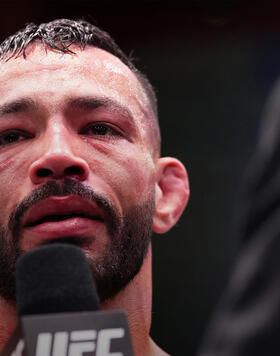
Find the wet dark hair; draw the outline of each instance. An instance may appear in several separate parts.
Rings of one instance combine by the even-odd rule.
[[[26,59],[26,49],[30,43],[37,41],[41,42],[47,47],[63,53],[75,53],[71,47],[74,44],[79,46],[82,50],[88,45],[100,48],[110,53],[119,58],[122,62],[128,66],[138,79],[146,93],[148,97],[155,116],[157,119],[157,101],[155,93],[147,77],[136,68],[133,63],[131,58],[124,53],[107,32],[106,32],[84,20],[79,20],[60,19],[38,25],[32,23],[27,24],[25,28],[17,32],[6,39],[0,44],[0,59],[7,61],[12,58],[16,58],[21,55]]]

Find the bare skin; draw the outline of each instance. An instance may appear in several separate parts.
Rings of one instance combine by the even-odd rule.
[[[111,200],[120,213],[136,204],[143,202],[155,192],[155,210],[153,220],[153,232],[162,233],[167,231],[177,222],[185,207],[189,196],[189,189],[187,175],[185,169],[179,161],[171,157],[160,158],[153,144],[153,115],[146,95],[134,74],[116,57],[100,49],[89,47],[82,51],[76,48],[77,55],[62,55],[50,50],[46,53],[39,43],[28,47],[26,60],[21,57],[0,64],[0,224],[7,227],[9,217],[15,206],[36,188],[50,179],[61,180],[68,176],[94,188]],[[167,355],[150,339],[152,289],[151,284],[151,247],[140,271],[135,277],[119,294],[101,305],[103,309],[121,309],[126,311],[128,318],[135,355],[140,356]],[[111,240],[105,224],[91,225],[81,219],[75,222],[75,228],[78,236],[93,237],[94,253],[98,258]],[[4,346],[17,322],[15,306],[0,298],[0,349]],[[54,238],[60,238],[70,226],[58,222],[54,231],[47,230],[42,236],[42,231],[24,229],[20,244],[22,250],[27,251],[41,244],[45,235],[54,234]],[[43,176],[39,173],[44,168],[52,172],[51,176]],[[100,134],[96,127],[101,125],[105,133]],[[13,138],[12,142],[6,138],[11,132]],[[79,167],[74,173],[68,167]],[[99,105],[92,105],[94,101]]]

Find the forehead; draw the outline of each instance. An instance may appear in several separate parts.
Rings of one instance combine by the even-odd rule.
[[[24,97],[29,97],[41,101],[48,100],[46,104],[53,108],[60,104],[64,98],[79,96],[95,96],[112,99],[128,109],[132,114],[143,137],[149,146],[157,151],[158,133],[156,121],[148,96],[134,73],[119,59],[113,55],[99,48],[88,46],[82,50],[77,46],[70,46],[76,54],[64,54],[51,49],[46,49],[42,44],[34,43],[27,47],[25,59],[22,55],[17,58],[11,58],[8,62],[0,61],[0,105]]]
[[[26,51],[27,55],[26,59],[21,56],[17,58],[13,58],[6,62],[0,62],[0,77],[1,85],[9,82],[23,79],[37,76],[39,86],[39,76],[42,80],[44,76],[50,80],[55,76],[57,80],[57,86],[54,82],[52,85],[59,87],[68,79],[68,85],[75,80],[81,79],[86,87],[88,81],[96,86],[91,90],[97,90],[97,85],[100,92],[103,90],[120,97],[120,99],[129,99],[136,100],[144,109],[148,108],[149,104],[146,94],[135,75],[131,70],[116,57],[109,53],[99,48],[89,46],[82,50],[75,46],[70,47],[76,54],[64,54],[56,52],[53,50],[48,50],[40,44],[33,44],[28,46]]]

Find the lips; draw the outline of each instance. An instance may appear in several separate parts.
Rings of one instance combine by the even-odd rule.
[[[73,213],[65,214],[59,214],[49,215],[45,216],[38,220],[36,220],[27,224],[27,227],[32,227],[48,222],[55,222],[62,221],[77,217],[80,218],[84,218],[89,219],[98,220],[98,218],[92,217],[76,212],[71,212]]]
[[[78,217],[90,219],[95,220],[104,220],[104,215],[101,209],[98,208],[96,204],[78,196],[68,196],[66,197],[53,197],[45,199],[34,205],[27,211],[24,217],[23,222],[23,227],[30,227],[38,225],[45,222],[55,222],[70,219],[68,218]]]
[[[100,229],[100,224],[104,225],[104,213],[95,203],[78,196],[71,195],[66,197],[51,197],[34,204],[25,214],[23,218],[23,228],[27,231],[34,237],[41,239],[58,238],[62,237],[81,236],[89,234]]]

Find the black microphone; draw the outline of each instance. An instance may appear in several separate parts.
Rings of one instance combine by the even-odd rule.
[[[99,356],[132,356],[133,354],[127,321],[125,314],[120,311],[113,311],[109,312],[99,311],[99,300],[92,274],[85,256],[82,250],[70,244],[55,243],[30,250],[19,258],[16,267],[16,282],[17,310],[19,317],[19,324],[11,338],[0,355],[5,356]]]
[[[82,250],[73,245],[58,243],[54,243],[31,250],[20,257],[16,265],[16,283],[17,311],[19,316],[27,315],[69,312],[95,311],[99,309],[99,299],[97,295],[96,287],[86,258]]]

